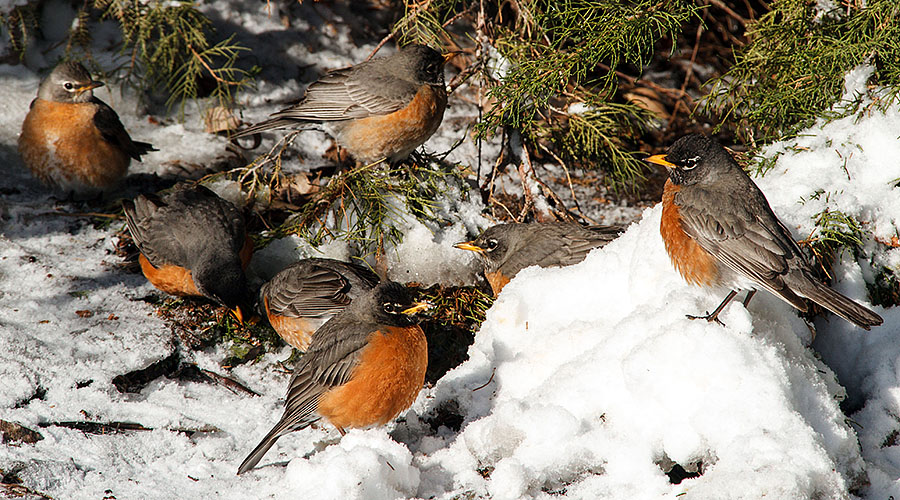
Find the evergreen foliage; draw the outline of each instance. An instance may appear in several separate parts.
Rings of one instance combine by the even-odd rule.
[[[402,239],[404,210],[422,220],[435,220],[436,201],[448,188],[447,180],[457,174],[432,166],[419,165],[412,169],[406,167],[382,168],[368,165],[337,174],[319,194],[305,206],[295,219],[294,230],[313,244],[318,245],[330,237],[338,236],[354,243],[363,256],[378,251],[387,243],[398,244]]]
[[[36,8],[34,4],[26,4],[15,7],[8,12],[0,14],[0,22],[6,30],[11,48],[20,58],[24,57],[26,44],[29,37],[39,28]]]
[[[475,333],[485,319],[486,313],[495,300],[491,295],[475,287],[451,287],[443,288],[439,286],[435,286],[423,292],[423,298],[433,304],[434,308],[430,313],[430,321],[463,327]]]
[[[437,200],[449,197],[467,196],[461,170],[453,166],[444,166],[438,161],[421,161],[411,167],[407,165],[388,166],[380,163],[359,166],[336,174],[320,189],[311,194],[298,211],[260,240],[264,246],[271,239],[297,234],[316,246],[331,239],[339,238],[353,243],[363,256],[383,250],[385,244],[396,244],[402,241],[405,214],[409,214],[423,221],[439,221]],[[280,167],[282,150],[262,156],[254,165],[244,169],[236,169],[232,173],[248,192],[275,192],[284,180]],[[270,171],[261,168],[268,164],[273,164]]]
[[[746,142],[768,141],[788,136],[809,125],[842,95],[844,75],[859,64],[867,63],[875,66],[874,83],[884,86],[900,87],[900,4],[894,0],[872,0],[865,2],[810,2],[803,0],[789,0],[772,4],[772,9],[748,27],[749,44],[736,54],[735,63],[725,75],[715,81],[711,93],[706,101],[706,109],[719,115],[720,125],[735,130]],[[846,112],[854,112],[851,105]]]
[[[231,103],[234,90],[252,84],[252,73],[236,67],[234,63],[241,52],[249,50],[234,42],[233,35],[214,43],[210,39],[212,32],[211,22],[198,9],[193,1],[166,2],[160,1],[144,2],[140,0],[94,0],[95,7],[103,11],[103,17],[116,20],[121,26],[124,44],[123,49],[129,56],[129,63],[126,68],[126,78],[144,90],[168,90],[167,106],[180,103],[183,109],[184,101],[205,94],[199,86],[204,78],[211,83],[210,95],[224,105]]]
[[[858,253],[863,244],[864,233],[861,224],[854,218],[837,210],[826,210],[816,215],[815,225],[816,229],[814,233],[807,241],[810,249],[827,275],[835,256],[839,254],[846,249],[851,251],[854,255]]]
[[[234,41],[234,35],[216,41],[211,22],[199,9],[193,0],[169,2],[158,0],[85,0],[70,28],[66,42],[66,55],[71,58],[76,51],[83,54],[76,57],[91,59],[92,32],[100,20],[111,19],[119,24],[122,37],[122,52],[128,56],[125,64],[106,73],[118,73],[121,69],[125,80],[142,91],[161,92],[167,96],[166,106],[181,105],[182,111],[186,100],[209,96],[225,107],[232,102],[235,91],[253,84],[256,68],[247,71],[236,66],[237,57],[247,49]],[[27,41],[38,29],[39,5],[30,3],[13,9],[0,19],[7,30],[12,47],[20,56],[24,56]]]
[[[616,103],[620,67],[628,66],[639,70],[649,62],[657,42],[664,38],[675,39],[683,23],[695,16],[699,8],[692,2],[684,0],[659,1],[585,0],[517,0],[502,2],[451,0],[436,0],[408,8],[405,16],[394,27],[399,39],[428,42],[448,38],[443,25],[461,14],[480,11],[478,30],[491,34],[491,42],[508,64],[508,71],[484,71],[494,105],[486,110],[480,129],[482,135],[494,133],[499,126],[519,129],[529,143],[551,141],[555,149],[564,152],[568,158],[580,160],[579,166],[598,166],[610,174],[610,185],[623,188],[636,178],[644,167],[632,151],[641,131],[652,117],[634,104]],[[575,116],[566,110],[569,103],[584,103],[589,111]]]

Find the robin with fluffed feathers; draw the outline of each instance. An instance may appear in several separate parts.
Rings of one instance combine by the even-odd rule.
[[[80,63],[66,62],[58,65],[41,83],[37,94],[23,123],[18,142],[19,153],[32,174],[45,184],[63,192],[82,195],[95,193],[115,187],[124,176],[132,159],[140,161],[142,155],[155,150],[150,144],[132,140],[113,109],[93,95],[93,89],[102,86],[102,82],[93,80],[89,72]]]
[[[667,167],[669,177],[664,186],[660,231],[672,263],[688,283],[695,285],[725,287],[731,289],[722,303],[709,315],[688,317],[718,321],[717,316],[741,289],[749,290],[743,304],[747,305],[758,287],[768,290],[800,311],[807,311],[807,304],[804,299],[808,299],[866,330],[884,322],[878,314],[826,286],[814,276],[812,268],[788,230],[775,215],[762,192],[728,152],[716,141],[703,135],[696,134],[683,137],[672,144],[667,153],[649,157],[646,161]]]
[[[181,183],[163,196],[141,195],[133,200],[122,201],[127,224],[136,245],[140,251],[139,262],[144,275],[158,289],[171,295],[204,297],[232,309],[238,320],[242,320],[243,312],[251,309],[253,301],[244,271],[252,255],[253,245],[247,234],[243,217],[236,207],[204,186]]]
[[[423,386],[427,363],[427,343],[423,331],[417,324],[417,313],[431,306],[426,302],[414,302],[409,289],[395,282],[383,282],[351,302],[348,307],[325,324],[316,332],[307,351],[301,359],[289,384],[284,415],[240,465],[238,475],[253,468],[280,437],[290,432],[303,429],[323,418],[338,429],[342,436],[347,428],[362,428],[386,424],[410,406]]]
[[[361,63],[349,68],[330,72],[309,86],[304,97],[299,103],[273,114],[272,118],[238,132],[234,137],[242,137],[268,130],[288,127],[305,128],[320,127],[335,138],[358,162],[369,164],[386,159],[393,162],[404,159],[433,135],[441,123],[447,102],[443,70],[444,64],[454,53],[444,55],[424,45],[409,45],[389,56]]]
[[[522,269],[535,265],[542,267],[573,265],[582,261],[592,249],[603,246],[617,237],[624,229],[619,226],[585,226],[572,222],[551,222],[549,223],[513,223],[496,225],[486,229],[476,240],[459,243],[453,246],[460,249],[474,251],[483,265],[484,275],[493,290],[494,296],[498,295],[504,286]]]
[[[290,265],[271,278],[260,290],[259,307],[277,333],[290,345],[302,351],[308,348],[314,332],[332,317],[345,309],[350,302],[373,288],[379,281],[378,275],[366,268],[356,264],[326,258],[308,258]]]

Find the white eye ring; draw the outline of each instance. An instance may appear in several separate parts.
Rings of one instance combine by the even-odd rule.
[[[692,170],[697,167],[701,158],[699,155],[694,157],[690,158],[684,160],[682,168],[684,170]]]

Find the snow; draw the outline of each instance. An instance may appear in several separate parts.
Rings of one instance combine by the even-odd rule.
[[[0,444],[0,470],[13,470],[26,486],[56,498],[334,498],[338,499],[451,498],[885,498],[900,495],[900,369],[900,311],[874,306],[886,323],[866,333],[833,316],[815,320],[813,333],[787,304],[761,291],[746,310],[736,301],[720,314],[725,326],[684,318],[713,308],[723,297],[686,285],[671,266],[658,234],[660,207],[646,208],[623,236],[570,268],[524,270],[504,288],[477,334],[467,361],[421,392],[409,412],[386,428],[352,431],[342,438],[327,425],[283,436],[255,470],[236,477],[237,465],[282,413],[281,401],[289,376],[278,365],[291,351],[267,352],[259,362],[235,367],[228,374],[261,394],[257,397],[233,393],[220,386],[159,378],[136,394],[118,393],[111,378],[161,359],[180,347],[173,332],[142,297],[159,294],[140,275],[125,272],[113,251],[122,221],[95,228],[87,217],[59,215],[82,207],[57,201],[27,174],[15,151],[16,136],[43,69],[0,65],[0,83],[7,92],[0,99],[0,193],[0,418],[37,430],[45,438],[34,444]],[[772,145],[762,153],[778,161],[758,182],[776,212],[799,240],[811,234],[814,215],[828,207],[854,215],[884,240],[897,234],[900,106],[870,107],[878,90],[867,90],[865,66],[847,77],[847,100],[862,99],[859,113],[813,127],[790,142]],[[489,225],[477,197],[453,190],[437,207],[442,224],[403,219],[406,240],[386,252],[392,279],[453,285],[474,282],[472,256],[451,246]],[[131,167],[133,173],[170,173],[208,163],[224,154],[225,140],[203,133],[199,106],[189,106],[184,124],[168,118],[154,123],[135,113],[137,97],[112,86],[98,96],[113,104],[135,139],[153,142],[160,150]],[[304,40],[333,36],[341,42],[324,51],[307,50],[300,37],[282,50],[323,70],[362,60],[375,45],[353,45],[342,23],[326,31],[313,16],[289,29],[244,2],[217,1],[208,7],[245,28],[247,37],[312,30]],[[289,65],[276,77],[278,54],[259,53],[268,60],[269,75],[247,99],[249,122],[279,109],[316,73]],[[836,289],[863,302],[876,265],[898,267],[898,249],[868,240],[859,259],[845,253],[834,270]],[[296,237],[280,239],[255,255],[249,274],[259,283],[295,259],[307,256],[352,257],[352,247],[336,241],[315,249]],[[446,124],[425,147],[443,152],[462,137],[468,138],[448,159],[475,170],[479,152],[467,134],[477,108],[453,96]],[[154,430],[94,435],[45,423],[71,420],[136,422]],[[300,155],[286,166],[299,172],[318,165],[326,140],[314,133],[295,143]],[[201,368],[223,374],[227,344],[181,353]],[[428,424],[442,409],[457,406],[464,420],[460,429]],[[663,469],[675,462],[703,474],[672,485]],[[483,165],[493,165],[501,147],[490,140],[482,148]],[[219,183],[216,190],[234,195],[234,184]],[[510,190],[522,189],[515,176],[506,179]]]

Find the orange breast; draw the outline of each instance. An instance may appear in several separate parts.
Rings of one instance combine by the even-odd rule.
[[[268,304],[268,297],[263,298],[266,313],[270,324],[283,340],[295,348],[304,351],[308,348],[313,334],[321,324],[302,318],[291,317],[274,314],[270,312]]]
[[[497,271],[492,273],[485,273],[485,276],[491,287],[493,291],[495,297],[499,294],[503,287],[510,282],[510,278],[506,277],[501,271]]]
[[[25,119],[18,142],[19,151],[25,163],[35,176],[46,184],[65,190],[84,190],[94,188],[104,189],[112,187],[123,177],[131,159],[121,150],[104,139],[92,121],[97,108],[92,103],[59,103],[37,99]]]
[[[675,195],[681,188],[668,179],[665,184],[662,201],[663,208],[661,217],[660,232],[671,260],[674,266],[688,283],[695,285],[713,285],[717,283],[719,276],[717,263],[714,257],[705,250],[684,232],[678,206],[674,202]]]
[[[173,265],[163,266],[159,268],[154,267],[142,254],[139,257],[139,262],[143,273],[148,280],[158,289],[166,293],[178,296],[202,296],[194,283],[190,271],[182,267]]]
[[[447,100],[445,92],[428,85],[423,85],[408,106],[393,113],[356,120],[346,126],[340,134],[339,140],[358,161],[369,163],[386,158],[394,160],[405,156],[422,144],[436,131],[442,120]]]
[[[390,421],[412,404],[423,385],[427,362],[427,344],[423,331],[417,326],[403,328],[390,327],[374,334],[361,354],[360,360],[347,383],[328,392],[321,397],[317,412],[338,428],[355,428],[382,425]]]

